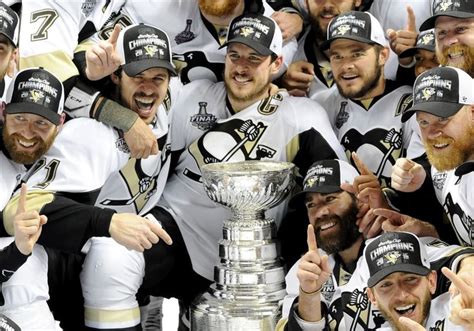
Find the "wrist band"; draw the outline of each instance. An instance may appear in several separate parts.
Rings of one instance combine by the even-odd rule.
[[[308,292],[302,289],[301,285],[299,288],[301,292],[307,295],[311,295],[316,294],[321,292],[322,288],[322,286],[314,291],[312,292]]]
[[[103,123],[114,127],[124,132],[128,131],[139,117],[136,113],[131,110],[120,105],[118,103],[105,98],[98,102],[100,102],[95,113],[95,118],[99,121]]]

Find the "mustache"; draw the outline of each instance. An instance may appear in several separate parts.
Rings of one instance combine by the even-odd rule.
[[[35,137],[28,139],[24,137],[19,134],[15,133],[11,134],[11,137],[17,140],[21,140],[26,142],[29,143],[40,143],[43,141],[40,138],[36,137]]]
[[[427,138],[426,140],[430,145],[439,144],[449,144],[453,142],[454,141],[452,138],[443,136],[439,136],[441,137],[433,138]]]

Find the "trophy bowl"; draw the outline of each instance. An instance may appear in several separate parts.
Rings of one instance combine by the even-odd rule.
[[[285,199],[294,186],[294,164],[288,162],[272,161],[241,161],[243,162],[217,163],[207,164],[201,167],[202,177],[205,190],[208,195],[212,200],[229,208],[233,211],[234,215],[242,215],[252,211],[256,213],[262,212],[271,208]]]

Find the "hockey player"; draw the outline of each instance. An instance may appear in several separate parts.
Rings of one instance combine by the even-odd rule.
[[[193,80],[202,79],[209,79],[215,81],[222,81],[225,52],[219,48],[225,39],[228,24],[233,18],[245,12],[256,12],[270,16],[275,12],[265,0],[252,1],[244,0],[230,0],[216,2],[212,0],[174,1],[148,0],[144,2],[124,1],[113,1],[113,15],[107,25],[98,36],[102,39],[106,39],[116,24],[126,26],[135,23],[145,23],[157,25],[168,33],[172,42],[175,62],[178,68],[181,81],[185,84]],[[283,48],[285,57],[285,68],[289,65],[296,49],[296,39],[290,35]],[[280,20],[292,21],[301,29],[302,21],[298,14],[279,12]],[[95,80],[107,76],[111,72],[103,73],[92,69],[88,74],[89,79]],[[143,10],[143,8],[155,8],[155,10]]]
[[[472,218],[474,219],[472,188],[474,178],[473,169],[474,152],[473,154],[474,101],[472,92],[474,88],[473,79],[466,73],[459,69],[451,67],[440,67],[429,70],[418,77],[414,87],[414,105],[404,113],[402,119],[406,121],[416,112],[416,118],[420,127],[423,140],[431,166],[431,175],[438,200],[447,214],[461,244],[474,247]],[[407,159],[400,159],[395,165],[392,175],[392,186],[400,191],[409,192],[417,190],[426,177],[426,171],[417,163]]]
[[[474,77],[474,2],[467,0],[455,0],[451,1],[441,0],[433,0],[432,11],[433,15],[424,22],[420,27],[420,31],[435,28],[436,42],[436,55],[441,65],[457,67],[463,70]]]
[[[307,7],[308,17],[310,24],[303,36],[298,41],[298,48],[292,62],[287,71],[282,78],[283,86],[289,90],[291,94],[301,96],[306,95],[314,99],[321,91],[325,91],[333,86],[334,81],[329,60],[324,52],[320,50],[319,46],[327,37],[327,28],[331,19],[342,13],[358,8],[361,4],[361,0],[349,0],[337,1],[325,0],[323,1],[307,1]]]
[[[340,188],[344,182],[351,182],[357,175],[357,171],[345,162],[323,161],[315,164],[308,173],[303,191],[292,199],[291,203],[301,205],[305,202],[310,222],[307,233],[308,252],[290,270],[286,278],[288,294],[284,301],[283,312],[284,317],[276,329],[299,330],[303,329],[320,330],[327,328],[334,330],[379,329],[384,323],[384,318],[376,308],[370,304],[365,292],[368,276],[367,266],[361,261],[362,251],[365,245],[362,235],[358,233],[354,215],[358,212],[354,196]],[[444,263],[454,260],[456,266],[456,247],[449,247],[434,238],[426,238],[426,242],[431,243],[433,251],[430,255],[430,260],[442,258],[439,262]],[[432,225],[424,223],[425,229],[430,229],[436,234]],[[466,265],[468,271],[472,265]],[[436,246],[444,247],[435,249]]]
[[[440,268],[435,263],[440,261],[428,262],[428,248],[424,244],[423,240],[408,232],[387,232],[367,243],[364,253],[365,261],[368,266],[370,278],[367,283],[367,295],[372,304],[377,308],[390,326],[380,330],[412,330],[410,324],[403,320],[408,319],[429,330],[435,329],[442,330],[466,330],[461,326],[455,326],[451,320],[451,310],[456,315],[455,309],[450,302],[455,300],[454,294],[444,291],[437,291],[437,273],[435,269]],[[443,273],[460,282],[464,281],[460,278],[444,266]],[[463,277],[473,277],[473,271],[463,267],[468,273]],[[461,264],[470,263],[462,259]]]
[[[401,113],[412,103],[411,88],[407,86],[399,86],[396,82],[384,79],[383,68],[389,53],[383,30],[378,22],[370,13],[352,11],[338,16],[331,21],[328,30],[328,40],[322,44],[322,49],[329,49],[330,60],[337,90],[328,90],[317,99],[328,112],[330,120],[340,141],[347,153],[356,152],[368,167],[380,180],[384,187],[389,183],[391,169],[396,159],[407,154],[412,158],[418,157],[423,154],[423,149],[419,139],[419,130],[414,120],[406,123],[401,123]]]
[[[0,102],[5,100],[4,96],[11,78],[7,74],[11,74],[16,66],[17,49],[19,30],[19,17],[12,9],[3,3],[0,3],[0,60]]]
[[[180,92],[179,98],[171,110],[171,148],[180,159],[163,192],[163,201],[157,211],[161,210],[160,220],[167,231],[176,231],[173,242],[182,249],[177,265],[171,265],[169,271],[162,268],[158,259],[141,261],[135,268],[135,276],[128,275],[127,292],[131,295],[125,300],[116,296],[118,289],[99,301],[104,307],[95,307],[102,316],[111,316],[113,311],[136,307],[135,292],[128,286],[139,284],[144,279],[139,293],[158,295],[175,295],[188,306],[193,298],[207,288],[213,278],[213,268],[218,260],[217,244],[221,236],[222,221],[230,215],[223,207],[218,207],[206,196],[200,181],[200,166],[207,163],[243,160],[292,160],[304,174],[311,159],[344,157],[341,147],[336,140],[323,109],[310,100],[292,98],[271,84],[271,75],[279,70],[282,60],[281,56],[282,38],[280,30],[273,20],[262,15],[242,15],[232,21],[226,43],[227,50],[225,70],[225,82],[217,83],[205,80],[188,83]],[[94,323],[95,328],[109,328],[114,325],[108,319]],[[159,276],[167,274],[176,276],[165,282]],[[124,262],[122,268],[129,270],[130,263]],[[99,279],[106,282],[110,281],[107,275]]]

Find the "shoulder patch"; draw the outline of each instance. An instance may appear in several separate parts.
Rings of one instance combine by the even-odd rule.
[[[398,104],[396,108],[395,117],[399,116],[412,106],[413,101],[413,97],[412,93],[406,93],[408,94],[404,94],[400,99]]]

